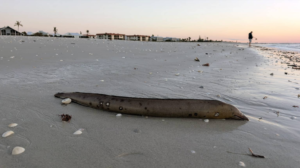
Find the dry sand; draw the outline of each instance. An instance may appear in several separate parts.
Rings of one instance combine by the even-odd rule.
[[[139,42],[77,39],[14,37],[0,37],[0,134],[12,129],[15,134],[0,140],[0,168],[23,167],[33,168],[38,167],[54,168],[73,167],[198,167],[298,167],[300,163],[300,153],[299,108],[294,108],[293,105],[300,105],[298,97],[299,91],[299,71],[292,69],[281,63],[285,58],[254,48],[248,48],[247,44],[211,43],[185,43]],[[116,117],[116,113],[107,112],[72,104],[65,106],[60,105],[61,101],[53,96],[56,92],[73,92],[75,91],[99,93],[122,96],[162,98],[180,98],[215,99],[234,105],[250,118],[250,121],[221,120],[211,120],[207,123],[200,119],[158,118],[127,115]],[[19,155],[10,155],[15,146],[25,147],[25,152]],[[58,115],[63,113],[73,115],[70,122],[62,122]],[[257,154],[267,157],[262,159],[249,156],[248,146]],[[80,135],[72,135],[80,128],[84,129]],[[19,123],[14,129],[7,126],[11,123]],[[210,63],[210,67],[202,67],[206,63]],[[197,56],[201,62],[193,61]]]

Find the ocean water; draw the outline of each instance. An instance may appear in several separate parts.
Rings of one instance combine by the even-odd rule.
[[[300,43],[271,43],[267,44],[259,44],[259,46],[267,47],[269,48],[273,48],[281,50],[288,51],[300,52]]]

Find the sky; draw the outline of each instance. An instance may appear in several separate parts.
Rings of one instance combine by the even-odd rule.
[[[14,27],[15,21],[21,21],[24,27],[20,27],[20,31],[33,32],[41,31],[53,33],[53,28],[57,27],[58,33],[62,34],[69,33],[85,33],[89,29],[89,34],[106,33],[119,33],[129,35],[137,34],[144,35],[152,35],[166,37],[188,38],[197,39],[201,36],[201,38],[208,38],[213,40],[234,41],[244,42],[247,41],[249,31],[253,31],[254,42],[265,43],[300,43],[300,0],[105,0],[18,0],[0,0],[0,27],[5,26],[9,26]]]

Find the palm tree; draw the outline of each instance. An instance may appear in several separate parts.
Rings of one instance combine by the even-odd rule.
[[[58,31],[56,27],[54,27],[54,30],[53,30],[56,37],[57,30]]]
[[[191,40],[191,37],[188,37],[189,41]]]
[[[23,26],[20,21],[16,21],[15,25],[13,26],[18,26],[18,32],[19,30],[19,26]]]
[[[86,31],[88,36],[89,33],[89,30]]]

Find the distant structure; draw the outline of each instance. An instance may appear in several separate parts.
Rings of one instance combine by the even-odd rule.
[[[20,36],[24,34],[22,33],[21,33],[18,31],[8,26],[5,26],[7,27],[0,28],[0,35],[11,35],[12,37],[12,35],[16,36]]]
[[[149,41],[150,37],[151,36],[143,35],[127,35],[127,40],[134,41]]]
[[[170,37],[167,37],[163,38],[163,41],[176,42],[180,41],[180,39],[178,38]]]
[[[113,33],[98,33],[100,34],[96,34],[96,38],[101,39],[117,40],[125,40],[125,34]]]
[[[156,41],[160,42],[164,41],[164,38],[162,37],[156,36],[152,36],[151,39],[151,41]]]
[[[95,35],[88,34],[84,34],[78,37],[81,38],[95,38],[97,36]]]

